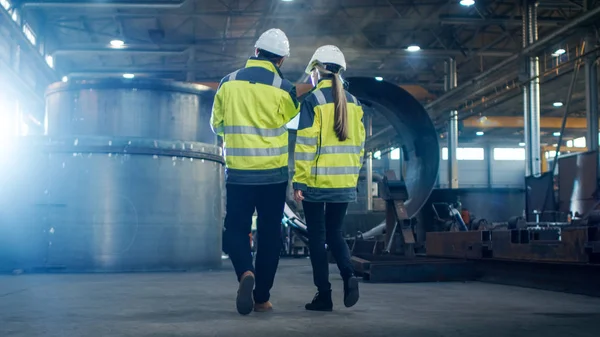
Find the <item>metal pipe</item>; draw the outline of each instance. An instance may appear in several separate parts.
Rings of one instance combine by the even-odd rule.
[[[526,158],[525,159],[525,176],[531,176],[532,168],[530,164],[532,156],[531,151],[531,145],[529,127],[530,114],[529,101],[528,86],[524,85],[522,88],[523,100],[523,119],[524,129],[523,127]],[[523,50],[528,46],[528,43],[529,18],[527,14],[528,11],[527,0],[524,0],[522,6],[522,38]],[[524,70],[528,78],[532,78],[527,67],[526,68],[525,60],[523,60]]]
[[[32,8],[68,8],[79,7],[102,8],[117,8],[121,9],[126,8],[134,8],[141,9],[139,8],[156,9],[177,9],[183,7],[189,0],[175,1],[139,1],[135,2],[119,1],[96,2],[88,1],[73,1],[53,0],[45,0],[47,1],[29,2],[24,2],[19,5],[23,8],[29,7]]]
[[[529,134],[531,145],[531,156],[530,160],[531,170],[531,175],[536,176],[541,175],[541,156],[540,133],[540,97],[539,58],[536,56],[531,56],[529,62],[529,74],[533,79],[529,84],[529,101],[530,117],[528,125],[529,129]],[[537,12],[537,0],[529,0],[528,5],[528,32],[529,46],[533,45],[538,39]]]
[[[372,183],[373,177],[373,166],[372,168],[373,160],[373,153],[372,151],[368,153],[367,164],[367,183],[366,181],[367,188],[367,196],[366,200],[367,204],[367,211],[372,211],[373,207]],[[372,137],[372,125],[373,117],[370,113],[367,117],[367,137]]]
[[[449,115],[448,142],[448,177],[449,187],[453,189],[458,188],[458,162],[457,158],[458,140],[458,112],[455,110],[451,110]],[[457,75],[456,62],[453,58],[449,58],[445,64],[446,66],[445,89],[446,91],[450,91],[457,86]]]
[[[544,48],[556,38],[569,31],[591,20],[598,19],[597,16],[600,15],[600,6],[595,8],[582,14],[559,28],[518,52],[498,63],[484,72],[459,86],[453,90],[446,93],[434,101],[426,105],[425,108],[429,110],[442,103],[449,98],[477,83],[487,78],[492,74],[513,62],[519,59],[519,57],[538,51]]]

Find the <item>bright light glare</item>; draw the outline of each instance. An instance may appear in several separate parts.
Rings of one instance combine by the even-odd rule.
[[[460,5],[465,6],[471,6],[475,4],[475,1],[473,0],[461,0],[460,3]]]
[[[520,142],[518,145],[522,147],[524,147],[526,144],[524,142]]]
[[[406,50],[410,52],[415,52],[420,50],[421,48],[417,45],[411,45],[407,47]]]
[[[383,81],[383,77],[378,76],[374,78],[376,79],[374,80],[379,81]]]
[[[294,0],[280,0],[283,2],[291,2]]]
[[[124,46],[124,41],[120,40],[111,40],[110,42],[110,46],[113,48],[120,48]]]
[[[47,63],[50,68],[54,68],[54,60],[52,56],[50,55],[46,55],[45,58],[46,63]]]
[[[63,76],[62,78],[62,82],[68,82],[68,77],[67,76]]]
[[[554,131],[553,136],[558,137],[562,134],[559,132],[555,132]]]
[[[552,52],[552,56],[556,56],[555,57],[562,55],[566,53],[566,50],[562,48],[557,49],[553,54]]]
[[[123,77],[127,79],[132,79],[136,76],[133,74],[125,73],[127,74],[123,74]]]
[[[477,131],[476,134],[478,136],[483,136],[484,134],[484,132],[482,131]]]
[[[553,105],[555,107],[562,107],[563,105],[563,103],[561,102],[554,102]]]

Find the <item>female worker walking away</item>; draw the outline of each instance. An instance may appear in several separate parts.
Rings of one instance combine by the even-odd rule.
[[[302,201],[308,230],[310,257],[313,269],[313,278],[318,291],[312,302],[305,305],[306,310],[331,311],[333,307],[329,279],[328,260],[325,246],[326,242],[336,261],[344,282],[344,306],[350,307],[357,303],[359,297],[358,282],[351,263],[349,249],[342,236],[342,226],[349,202],[355,201],[358,178],[364,152],[365,130],[362,120],[364,112],[357,99],[344,89],[340,73],[346,69],[345,55],[335,46],[328,45],[317,48],[305,71],[310,75],[314,87],[301,104],[300,117],[295,148],[295,174],[293,180],[294,196],[297,202]]]

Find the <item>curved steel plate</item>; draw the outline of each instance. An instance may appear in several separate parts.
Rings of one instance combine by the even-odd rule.
[[[437,132],[426,110],[418,101],[402,88],[384,81],[377,81],[373,78],[361,77],[351,77],[346,79],[349,84],[348,90],[366,104],[371,106],[385,117],[394,128],[397,134],[394,138],[398,140],[402,146],[406,167],[405,180],[410,199],[406,203],[406,207],[409,217],[414,217],[419,211],[430,195],[438,176],[440,157],[440,153]],[[367,140],[367,147],[373,148],[373,144]]]

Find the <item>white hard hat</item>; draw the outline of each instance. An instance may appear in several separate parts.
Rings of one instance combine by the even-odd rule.
[[[282,30],[275,28],[266,31],[259,37],[255,44],[255,48],[261,49],[279,56],[289,57],[290,53],[290,46],[289,41],[286,35]]]
[[[346,70],[346,63],[344,55],[338,47],[333,45],[326,45],[320,47],[316,50],[307,66],[305,72],[309,75],[317,63],[324,64],[326,63],[338,65],[343,69],[341,70]]]

